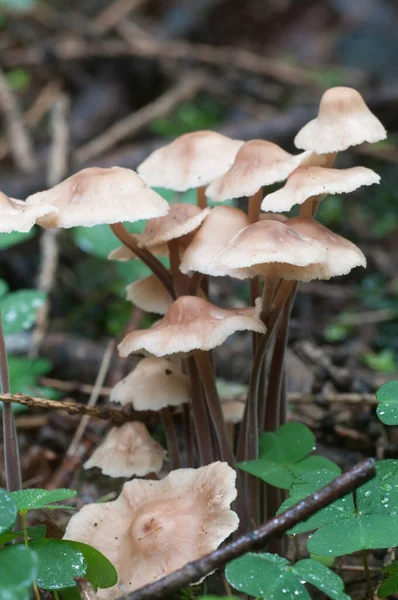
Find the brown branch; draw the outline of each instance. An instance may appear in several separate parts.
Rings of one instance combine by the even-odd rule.
[[[273,539],[279,537],[299,522],[306,520],[312,515],[332,502],[350,492],[374,476],[375,470],[375,460],[371,458],[363,461],[321,489],[278,516],[268,521],[258,529],[243,535],[222,547],[198,560],[187,565],[171,574],[128,595],[127,600],[152,600],[165,597],[198,580],[234,559],[249,551],[262,549]]]

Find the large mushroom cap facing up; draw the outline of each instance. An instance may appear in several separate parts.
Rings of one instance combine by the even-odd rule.
[[[183,246],[188,245],[193,236],[193,232],[197,230],[210,212],[210,208],[200,209],[198,206],[186,203],[172,205],[167,215],[163,217],[151,219],[148,221],[142,234],[139,238],[139,246],[152,249],[158,247],[174,239],[180,239]]]
[[[148,410],[157,411],[167,406],[179,406],[190,401],[190,387],[188,377],[179,370],[176,365],[163,358],[148,357],[141,360],[133,371],[115,385],[110,396],[111,401],[126,405],[130,404],[138,411],[144,411]]]
[[[112,562],[118,573],[118,584],[112,588],[97,591],[99,600],[110,600],[118,598],[152,582],[215,550],[238,527],[239,518],[229,507],[236,497],[236,472],[225,463],[216,462],[198,469],[181,469],[172,471],[166,478],[160,481],[133,480],[124,484],[121,494],[115,501],[87,505],[72,517],[66,529],[64,538],[89,544],[100,551]]]
[[[92,167],[80,171],[49,190],[39,192],[28,197],[26,203],[32,206],[50,204],[56,207],[57,212],[41,218],[38,222],[41,226],[48,228],[60,227],[69,228],[76,226],[84,226],[89,227],[100,224],[111,224],[119,222],[133,222],[143,219],[149,219],[166,215],[169,208],[168,204],[159,194],[148,188],[141,178],[132,170],[118,167],[106,168]]]
[[[225,247],[234,235],[249,224],[249,220],[247,214],[237,208],[226,206],[218,206],[213,208],[185,251],[181,260],[180,269],[184,274],[196,272],[214,276],[218,275],[217,269],[211,269],[211,260],[221,249]],[[244,269],[240,270],[236,269],[227,274],[242,280],[250,275]],[[225,275],[225,271],[221,274]]]
[[[97,467],[101,470],[103,474],[114,478],[121,477],[130,478],[134,476],[143,477],[151,473],[158,473],[161,469],[165,454],[163,449],[150,435],[145,425],[140,422],[128,422],[120,427],[112,427],[102,444],[96,449],[90,458],[84,465],[85,470]]]
[[[140,309],[145,311],[163,315],[166,314],[173,301],[173,299],[157,277],[153,274],[145,278],[138,279],[128,286],[126,287],[127,299]]]
[[[153,187],[161,187],[183,192],[189,189],[196,188],[207,185],[215,179],[223,175],[231,166],[237,152],[244,142],[239,140],[234,140],[216,132],[203,130],[182,135],[169,144],[155,151],[138,166],[137,171],[147,184]]]
[[[201,298],[190,296],[182,296],[173,303],[165,316],[149,329],[135,331],[127,335],[118,346],[120,356],[125,357],[132,353],[137,353],[161,357],[176,354],[187,354],[195,350],[210,350],[220,345],[234,332],[247,330],[265,333],[265,327],[260,318],[261,307],[238,309],[222,309]]]
[[[261,274],[267,271],[269,265],[273,263],[285,263],[302,266],[323,261],[326,256],[326,249],[318,242],[307,236],[300,234],[288,227],[285,223],[271,219],[264,219],[250,225],[234,236],[226,247],[217,254],[213,260],[215,266],[219,271],[240,268],[252,268],[254,273]]]
[[[296,204],[303,204],[305,200],[313,196],[328,194],[334,194],[349,193],[361,187],[379,183],[381,177],[370,169],[363,167],[356,167],[345,169],[336,169],[313,166],[311,167],[300,167],[291,174],[282,188],[266,196],[262,201],[261,209],[265,211],[288,211]]]
[[[245,143],[238,152],[231,168],[221,177],[213,182],[206,190],[206,195],[216,202],[223,202],[230,199],[253,195],[263,186],[272,184],[283,180],[302,163],[309,160],[311,152],[305,152],[296,156],[289,153],[276,144],[262,140],[252,140]]]
[[[23,232],[28,232],[40,218],[50,214],[54,215],[57,211],[56,207],[45,204],[38,206],[31,206],[23,201],[9,198],[6,194],[0,191],[0,233],[9,233],[14,231]]]
[[[297,148],[305,150],[311,150],[319,154],[343,151],[351,146],[355,146],[365,142],[374,143],[386,138],[386,131],[382,124],[366,105],[359,92],[349,87],[335,87],[328,90],[323,94],[319,108],[318,116],[303,127],[296,136],[294,142]]]

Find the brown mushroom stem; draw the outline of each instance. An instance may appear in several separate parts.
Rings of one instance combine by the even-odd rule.
[[[207,207],[207,198],[205,193],[206,187],[207,186],[202,186],[197,188],[197,206],[201,209],[203,209]]]
[[[221,459],[226,461],[235,469],[235,458],[229,441],[218,392],[215,381],[214,374],[209,353],[201,350],[194,350],[194,359],[198,369],[204,390],[208,408],[214,427]]]
[[[192,433],[192,422],[190,408],[190,404],[183,404],[183,419],[184,437],[186,460],[186,467],[193,468],[195,464],[194,441]]]
[[[12,405],[8,403],[3,403],[2,409],[3,415],[3,435],[4,455],[6,486],[8,491],[16,491],[20,490],[22,486],[21,479],[21,473],[18,442],[14,414],[12,410]],[[0,378],[1,394],[10,394],[10,388],[8,364],[0,310]]]
[[[178,297],[182,295],[186,295],[189,291],[187,282],[185,277],[179,269],[180,263],[180,253],[179,242],[178,238],[171,240],[167,242],[169,252],[170,264],[170,268],[172,276],[173,287],[175,292],[175,296]]]
[[[259,220],[262,198],[262,188],[261,188],[248,199],[248,215],[250,223],[253,223]],[[261,296],[260,282],[258,277],[253,277],[250,281],[251,304],[252,302],[253,306],[256,299]],[[253,345],[255,345],[256,334],[253,333]]]
[[[193,422],[198,446],[199,461],[201,466],[209,464],[214,461],[213,450],[210,442],[211,436],[210,423],[209,423],[206,403],[202,393],[202,385],[197,366],[193,357],[188,357],[186,360],[187,370],[191,385],[192,403]]]
[[[163,264],[146,249],[139,247],[136,240],[126,229],[122,223],[110,224],[111,229],[118,239],[136,255],[140,259],[145,263],[152,272],[156,275],[170,295],[175,299],[175,295],[171,277],[170,274]]]
[[[180,460],[178,439],[174,423],[171,414],[169,407],[165,407],[160,410],[160,415],[163,425],[165,433],[167,446],[169,457],[170,469],[172,470],[180,468],[181,464]]]

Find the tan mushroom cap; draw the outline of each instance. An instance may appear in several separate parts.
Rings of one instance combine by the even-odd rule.
[[[175,354],[187,354],[194,350],[210,350],[220,345],[231,335],[237,331],[249,330],[264,333],[266,328],[260,319],[261,306],[239,309],[222,309],[201,298],[190,296],[182,296],[173,303],[165,316],[149,329],[135,331],[127,335],[118,346],[120,356],[125,357],[132,353],[139,353],[152,355],[160,357]]]
[[[172,471],[166,478],[160,481],[133,480],[124,484],[121,494],[115,501],[86,505],[70,519],[63,539],[79,541],[91,545],[105,555],[115,567],[118,573],[118,584],[112,588],[98,591],[98,600],[110,600],[118,598],[152,582],[213,551],[239,526],[238,516],[229,507],[236,497],[236,472],[225,463],[217,462],[198,469],[181,469]]]
[[[144,411],[148,410],[157,411],[167,406],[179,406],[190,401],[190,387],[188,377],[179,370],[176,365],[163,358],[148,357],[141,360],[133,371],[115,385],[110,396],[111,402],[117,402],[125,406],[130,404],[138,411]]]
[[[182,203],[172,205],[167,215],[159,218],[150,219],[147,223],[143,233],[139,238],[139,245],[150,249],[160,246],[173,239],[182,238],[182,245],[187,245],[192,237],[192,232],[196,231],[209,214],[210,208],[201,209],[195,205]]]
[[[101,470],[103,474],[114,478],[121,477],[129,478],[134,476],[143,477],[151,473],[158,473],[161,469],[165,454],[164,450],[150,435],[145,425],[140,422],[128,422],[120,427],[114,427],[110,430],[102,444],[96,449],[88,461],[83,465],[86,470],[97,467]]]
[[[172,304],[173,299],[156,276],[153,274],[145,278],[139,279],[126,287],[127,296],[127,300],[131,301],[137,307],[147,312],[164,315]]]
[[[182,192],[194,188],[205,186],[215,179],[223,175],[231,166],[237,152],[244,142],[239,140],[234,140],[216,132],[204,130],[182,135],[169,144],[155,151],[138,166],[137,171],[147,184],[153,187],[162,187]]]
[[[245,409],[245,403],[240,401],[234,400],[221,401],[221,408],[223,413],[224,419],[226,423],[236,424],[242,422]]]
[[[109,224],[126,221],[133,222],[143,219],[149,219],[166,215],[169,208],[168,204],[159,194],[148,188],[139,176],[132,170],[118,167],[106,168],[92,167],[80,171],[49,190],[42,191],[28,197],[26,201],[29,205],[35,206],[47,204],[51,204],[57,208],[58,212],[41,218],[38,222],[42,227],[51,228],[57,227],[70,228],[78,225],[89,227],[100,224]]]
[[[127,247],[123,245],[119,246],[110,252],[108,256],[108,260],[116,260],[122,262],[124,262],[137,258],[134,252]]]
[[[295,156],[287,152],[276,144],[262,140],[252,140],[245,143],[238,152],[231,168],[221,177],[213,182],[206,190],[206,195],[216,202],[222,202],[230,199],[253,195],[263,186],[272,184],[283,180],[302,163],[312,157],[312,152],[305,152]],[[316,158],[317,162],[323,159]]]
[[[218,269],[251,268],[255,273],[260,274],[267,271],[268,265],[274,263],[287,263],[302,266],[323,261],[326,256],[326,249],[318,242],[307,236],[299,234],[282,222],[275,220],[264,219],[252,224],[247,227],[234,236],[226,247],[217,254],[213,260],[215,265]]]
[[[305,150],[311,150],[319,154],[343,151],[350,147],[367,142],[372,143],[385,139],[387,134],[382,124],[368,108],[359,92],[349,87],[334,87],[324,93],[320,102],[318,116],[303,127],[296,136],[294,142],[297,148]]]
[[[9,198],[6,194],[0,191],[0,233],[9,233],[14,231],[23,232],[28,232],[35,224],[39,218],[52,213],[56,213],[56,208],[50,205],[32,206],[23,201]]]
[[[211,261],[218,251],[224,248],[235,234],[249,224],[249,220],[247,214],[243,211],[237,208],[226,206],[218,206],[213,208],[204,222],[193,238],[183,255],[180,266],[180,270],[185,274],[196,272],[214,276],[218,275],[217,269],[211,268]],[[245,270],[233,269],[227,274],[243,280],[251,275]],[[225,271],[221,274],[225,275]]]
[[[369,186],[380,182],[380,176],[370,169],[363,167],[356,167],[345,169],[338,169],[318,167],[301,167],[297,169],[291,174],[282,188],[268,195],[264,198],[261,206],[262,210],[273,211],[289,211],[296,204],[303,204],[309,197],[324,194],[338,194],[351,192],[363,186]]]

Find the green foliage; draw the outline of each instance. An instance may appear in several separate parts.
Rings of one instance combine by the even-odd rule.
[[[28,527],[26,531],[28,539],[32,540],[44,537],[46,536],[46,525],[37,525],[30,527]],[[0,546],[8,543],[11,541],[24,536],[23,530],[17,530],[15,531],[9,532],[0,535]]]
[[[381,386],[376,393],[376,398],[379,403],[376,410],[378,418],[386,425],[398,425],[398,381],[390,381]]]
[[[312,559],[304,559],[293,565],[286,559],[274,554],[259,554],[249,553],[228,564],[226,568],[226,578],[233,587],[239,591],[264,600],[284,600],[288,598],[296,598],[300,600],[310,600],[310,596],[304,584],[306,582],[311,584],[333,600],[350,600],[344,592],[344,585],[340,577],[331,571],[324,565]]]
[[[150,128],[156,135],[167,137],[175,137],[195,130],[210,129],[217,125],[221,117],[221,109],[211,98],[200,95],[194,100],[180,104],[175,110],[171,116],[163,118],[154,119],[151,124]]]
[[[30,83],[31,79],[29,72],[25,69],[20,68],[16,68],[10,70],[7,74],[7,80],[12,90],[17,92],[19,91],[23,91],[27,89]]]
[[[92,227],[75,227],[72,231],[73,242],[84,252],[101,259],[107,259],[110,252],[120,246],[121,243],[112,231],[109,225],[99,225]],[[145,221],[140,221],[135,223],[125,223],[126,229],[131,233],[142,233],[145,225]]]
[[[0,534],[9,531],[13,526],[15,522],[18,510],[14,500],[11,495],[3,489],[0,488]]]
[[[382,572],[383,574],[383,581],[378,590],[377,594],[378,598],[385,598],[389,596],[398,592],[398,561],[394,561],[384,568]]]
[[[87,569],[87,564],[83,555],[81,552],[63,540],[51,539],[42,539],[31,543],[30,548],[37,554],[38,560],[38,564],[37,583],[40,588],[47,590],[58,590],[63,588],[72,587],[75,585],[74,577],[84,577]]]
[[[34,237],[35,233],[35,227],[28,232],[18,232],[4,233],[0,233],[0,250],[4,250],[21,243],[26,241]],[[0,7],[1,5],[1,0],[0,1]]]
[[[300,474],[317,469],[327,468],[337,474],[341,473],[339,467],[327,458],[308,454],[315,449],[315,437],[309,428],[300,423],[290,422],[278,428],[275,432],[261,434],[259,441],[259,458],[254,460],[241,462],[237,465],[242,469],[261,479],[271,485],[287,490],[293,482]]]
[[[370,368],[377,371],[382,372],[395,372],[397,369],[397,363],[395,353],[392,349],[386,348],[377,353],[375,352],[365,354],[363,357],[363,362]]]
[[[394,546],[398,537],[398,461],[390,459],[376,462],[376,477],[358,488],[355,495],[349,494],[321,510],[304,522],[294,527],[289,533],[294,534],[309,531],[316,529],[315,533],[309,538],[307,546],[309,552],[325,556],[340,556],[358,551]],[[279,512],[287,509],[302,499],[325,485],[335,477],[335,473],[325,470],[321,470],[303,474],[291,485],[290,496],[282,505]],[[340,535],[343,530],[345,535]]]
[[[18,511],[24,511],[40,509],[44,509],[53,510],[59,508],[73,508],[69,506],[54,505],[54,503],[68,499],[76,496],[76,491],[67,489],[45,490],[36,488],[34,489],[28,489],[12,492],[11,493],[12,498],[16,504]]]
[[[30,549],[20,544],[9,546],[0,550],[0,600],[29,600],[31,596],[30,591],[31,587],[37,576],[38,568],[37,554]]]
[[[35,321],[37,311],[44,303],[46,299],[46,294],[38,290],[23,290],[15,292],[11,292],[1,299],[0,303],[0,307],[2,314],[2,318],[4,334],[14,334],[31,328]]]
[[[85,574],[85,578],[93,585],[94,589],[111,587],[117,583],[118,576],[116,570],[112,564],[101,552],[90,546],[81,542],[66,540],[62,541],[81,553],[86,561],[87,567]]]

